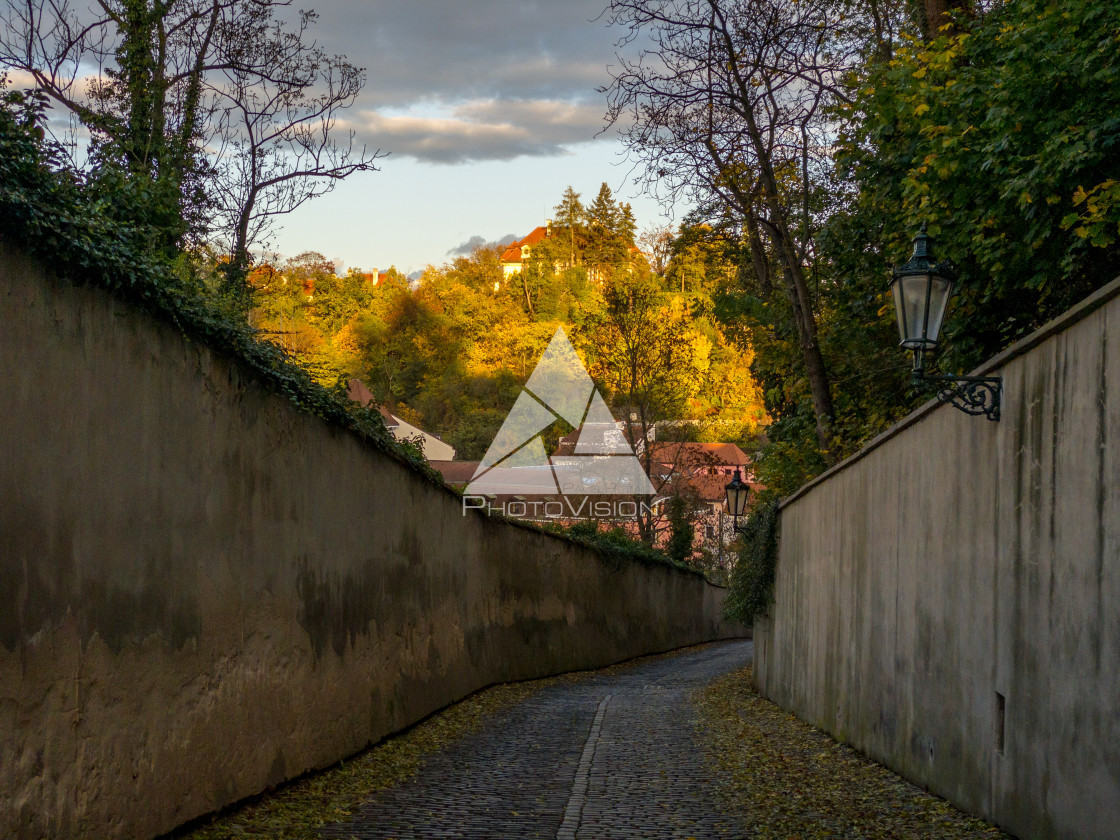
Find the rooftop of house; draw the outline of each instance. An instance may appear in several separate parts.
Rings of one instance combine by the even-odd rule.
[[[505,263],[518,263],[523,260],[522,249],[523,247],[535,245],[551,235],[549,225],[536,228],[523,238],[510,244],[507,248],[501,255],[500,262]]]
[[[461,461],[431,460],[429,465],[440,472],[445,482],[453,486],[466,485],[471,481],[480,461]]]
[[[595,454],[600,448],[614,452],[613,443],[626,440],[619,423],[601,424],[588,423],[559,438],[554,455],[566,456],[576,454],[576,446],[581,438],[588,447],[582,454]]]
[[[699,474],[683,477],[682,482],[684,486],[690,488],[699,500],[709,503],[723,503],[726,499],[726,487],[730,480],[726,474]],[[762,489],[763,485],[748,479],[746,483],[750,486],[752,495]]]
[[[651,444],[651,451],[657,463],[689,468],[694,470],[704,467],[737,467],[746,468],[750,463],[750,458],[740,447],[733,443],[719,442],[696,443],[655,442]],[[577,441],[586,430],[592,431],[591,439],[598,437],[594,432],[594,427],[590,424],[560,437],[554,455],[574,455]],[[611,425],[604,424],[603,436],[611,429],[621,430],[623,424],[618,423]]]
[[[723,466],[746,467],[750,462],[749,456],[734,443],[709,442],[704,443],[690,442],[681,443],[663,442],[656,442],[651,445],[651,452],[660,464],[678,464],[695,468],[707,466]]]
[[[706,505],[723,504],[726,498],[726,486],[730,479],[726,473],[703,473],[679,474],[672,479],[654,499],[655,504],[662,502],[670,494],[680,492]],[[430,465],[440,473],[447,484],[461,491],[471,482],[479,465],[479,461],[461,461],[431,460]],[[557,494],[540,495],[526,494],[512,494],[492,497],[491,502],[497,504],[513,501],[553,501],[565,499],[571,510],[583,510],[580,502],[584,497],[577,495],[561,496]],[[753,492],[757,492],[763,487],[748,476],[747,480]],[[615,497],[595,496],[586,498],[599,500]],[[629,496],[619,497],[629,501]]]
[[[377,404],[374,396],[360,379],[353,378],[348,381],[347,395],[349,399],[363,406],[376,409],[384,421],[387,428],[391,431],[399,425],[399,420],[385,408]]]
[[[363,406],[368,406],[375,401],[374,395],[362,381],[356,378],[351,378],[348,382],[347,394],[350,400],[357,402]]]

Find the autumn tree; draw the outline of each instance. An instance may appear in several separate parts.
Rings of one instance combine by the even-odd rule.
[[[618,126],[625,145],[645,164],[646,184],[652,189],[691,197],[702,205],[716,204],[735,215],[750,246],[753,281],[758,291],[785,296],[811,395],[819,447],[830,458],[834,413],[830,379],[818,338],[817,313],[819,302],[812,279],[819,190],[828,170],[825,107],[843,94],[842,75],[853,66],[856,51],[839,38],[832,2],[823,0],[616,0],[609,5],[611,23],[624,29],[623,43],[648,43],[633,56],[621,54],[612,84],[608,88],[608,121]]]
[[[820,237],[822,259],[836,281],[830,294],[836,311],[847,326],[843,357],[866,356],[851,344],[875,333],[871,346],[888,345],[897,365],[905,362],[894,349],[893,311],[886,296],[887,266],[908,259],[911,239],[922,221],[938,239],[938,253],[955,261],[960,274],[944,329],[940,362],[946,372],[963,372],[1045,323],[1120,273],[1120,123],[1120,8],[1087,0],[1022,0],[997,5],[983,15],[959,17],[959,26],[929,41],[904,41],[890,63],[872,62],[860,70],[851,102],[836,109],[838,178],[851,198],[835,209]],[[889,397],[901,405],[923,395],[910,395],[901,376]],[[879,370],[890,363],[882,357],[863,366]]]
[[[645,257],[652,271],[659,276],[664,277],[668,265],[674,238],[672,226],[662,224],[646,228],[637,239],[636,243]]]
[[[655,490],[660,490],[667,480],[656,472],[658,464],[649,445],[659,422],[685,417],[689,396],[697,389],[700,379],[695,363],[694,337],[690,333],[686,310],[672,303],[659,281],[647,272],[615,273],[603,287],[603,308],[598,317],[589,321],[579,339],[590,359],[592,376],[605,388],[617,415],[628,418],[625,428],[631,447],[635,449]],[[639,508],[637,526],[642,540],[652,545],[656,539],[660,515]]]
[[[668,287],[681,293],[711,293],[733,289],[737,283],[739,275],[738,262],[743,259],[742,248],[729,238],[718,234],[711,226],[705,223],[693,224],[681,224],[677,235],[671,239],[668,249],[669,255],[664,275]]]
[[[161,3],[104,0],[88,11],[78,10],[67,0],[28,3],[6,0],[0,16],[0,65],[29,74],[38,88],[89,132],[89,160],[97,183],[110,192],[122,187],[143,198],[146,208],[140,218],[127,221],[148,225],[155,248],[169,255],[188,240],[217,239],[230,251],[229,285],[247,303],[244,280],[249,248],[265,237],[271,219],[322,193],[353,172],[373,169],[376,156],[337,139],[337,114],[353,102],[365,76],[343,58],[326,55],[309,37],[315,13],[303,12],[293,29],[273,17],[280,0],[167,0]]]
[[[533,247],[520,274],[504,279],[496,247],[481,248],[446,265],[429,267],[415,283],[391,270],[378,282],[356,269],[340,278],[324,255],[310,252],[274,266],[258,266],[252,273],[258,304],[251,314],[252,323],[313,364],[325,383],[354,376],[364,381],[381,405],[449,442],[464,460],[481,459],[559,325],[578,345],[618,418],[644,414],[647,433],[661,420],[689,421],[694,439],[751,442],[763,420],[761,400],[749,375],[750,350],[727,339],[713,314],[707,290],[690,288],[688,296],[676,295],[637,261],[631,271],[613,272],[597,284],[589,278],[589,266],[566,266],[568,243],[555,233]],[[661,512],[645,528],[651,539],[663,533],[666,520]],[[612,199],[621,230],[625,230],[625,206]],[[660,462],[647,459],[646,464],[661,486]],[[627,379],[627,352],[638,372]],[[595,249],[595,238],[589,232],[585,247]],[[552,429],[546,437],[569,431]]]

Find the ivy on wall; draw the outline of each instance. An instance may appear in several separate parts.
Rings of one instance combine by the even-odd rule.
[[[201,281],[183,264],[172,263],[149,252],[145,226],[121,224],[122,205],[143,203],[124,183],[111,193],[88,189],[81,174],[65,166],[62,149],[45,139],[41,126],[47,103],[35,93],[0,92],[0,237],[48,267],[51,273],[74,283],[99,287],[179,330],[185,336],[239,361],[270,389],[286,397],[296,407],[357,434],[362,439],[442,486],[442,478],[429,466],[419,448],[396,442],[378,413],[348,400],[343,380],[330,388],[320,385],[277,344],[261,339],[259,332],[221,307],[221,301],[204,295]],[[107,200],[117,204],[112,215],[104,211]]]
[[[730,590],[724,606],[725,616],[749,626],[758,617],[764,614],[773,602],[773,594],[776,572],[780,518],[779,499],[775,497],[757,506],[744,527],[738,561],[731,574]]]

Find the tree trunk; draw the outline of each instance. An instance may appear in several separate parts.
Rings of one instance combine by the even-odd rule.
[[[770,274],[770,267],[762,241],[757,218],[752,215],[745,220],[753,270],[758,281],[761,297],[768,298],[773,294],[773,287]]]
[[[816,423],[816,436],[826,463],[832,465],[836,459],[832,449],[832,426],[835,414],[830,388],[830,381],[818,343],[812,297],[806,283],[803,268],[791,241],[776,178],[773,174],[771,162],[752,118],[748,115],[748,133],[759,138],[755,145],[759,160],[759,181],[762,187],[763,203],[770,218],[760,218],[754,196],[747,193],[737,184],[730,182],[727,188],[734,203],[742,214],[747,226],[754,266],[761,286],[771,284],[769,267],[760,241],[756,242],[759,224],[765,224],[770,233],[785,284],[787,295],[793,308],[802,358],[809,382]],[[717,164],[723,167],[721,156],[712,143],[708,148]]]
[[[726,55],[717,60],[729,61],[747,136],[757,158],[757,182],[749,193],[732,178],[727,186],[745,219],[760,222],[768,228],[794,310],[801,354],[809,381],[816,422],[817,438],[827,465],[836,462],[832,450],[832,428],[834,413],[828,374],[817,339],[813,301],[806,282],[802,262],[789,231],[786,207],[775,171],[771,145],[756,117],[755,106],[756,95],[748,81],[753,76],[739,67],[735,45],[724,13],[716,0],[707,0],[712,14],[710,25],[713,32],[724,44]],[[730,169],[710,136],[706,144],[721,173]],[[759,197],[768,217],[762,219],[756,211]],[[964,2],[964,0],[944,0],[948,2]],[[802,185],[803,190],[810,189],[807,183]]]
[[[247,279],[251,262],[248,246],[248,230],[256,200],[256,190],[251,190],[239,216],[238,224],[225,273],[225,291],[238,307],[248,312],[251,307],[251,290]]]
[[[812,306],[812,301],[801,265],[792,250],[788,232],[780,218],[773,228],[772,237],[780,260],[798,326],[799,344],[810,387],[816,421],[816,433],[826,462],[830,465],[836,461],[832,448],[832,425],[835,415],[829,379],[817,338],[815,319]]]
[[[949,15],[950,11],[962,11],[970,18],[973,13],[973,5],[972,0],[923,0],[922,13],[923,11],[922,30],[924,40],[928,42],[937,37],[941,27],[951,23],[951,19]]]
[[[534,310],[527,278],[525,276],[528,269],[527,267],[521,270],[520,275],[527,306],[528,313],[530,317],[534,317]]]

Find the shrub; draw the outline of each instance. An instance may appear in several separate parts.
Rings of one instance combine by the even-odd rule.
[[[779,512],[779,499],[775,497],[758,505],[748,520],[744,529],[738,561],[731,574],[730,590],[725,603],[724,611],[727,618],[749,625],[759,616],[764,614],[773,600],[778,548]]]

